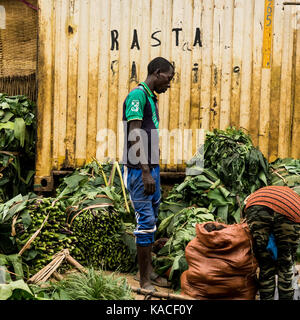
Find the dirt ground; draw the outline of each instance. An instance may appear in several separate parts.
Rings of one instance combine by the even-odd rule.
[[[139,282],[134,279],[134,275],[133,274],[129,274],[121,273],[118,275],[125,277],[127,280],[128,284],[132,287],[140,288],[139,287]],[[171,289],[166,288],[162,288],[155,286],[159,293],[160,292],[167,294],[178,294],[178,292],[175,292]],[[134,292],[133,293],[135,297],[135,300],[144,300],[146,296],[138,294]],[[299,274],[300,274],[300,263],[297,263],[295,266]],[[299,300],[300,298],[300,291],[298,288],[297,292],[299,292],[297,295],[297,300]],[[160,300],[160,298],[155,297],[151,297],[151,300]],[[298,285],[300,289],[300,276],[298,279]],[[257,294],[256,300],[259,299]]]
[[[118,277],[119,276],[126,278],[128,283],[131,288],[139,288],[139,281],[135,280],[134,277],[136,275],[129,273],[118,273]],[[166,295],[170,294],[175,295],[180,295],[180,293],[176,292],[170,288],[163,288],[156,286],[157,292],[166,294]],[[139,294],[133,291],[133,293],[135,300],[145,300],[145,295],[141,294]],[[298,278],[298,284],[299,288],[297,289],[296,290],[296,300],[300,300],[300,275]],[[300,273],[300,264],[298,261],[295,266],[298,272],[299,275]],[[160,299],[162,298],[153,296],[149,298],[152,300],[162,300]],[[73,269],[72,270],[66,273],[65,276],[69,273],[76,272],[79,270]],[[107,275],[111,274],[114,272],[106,271],[105,272]],[[259,295],[257,295],[255,300],[259,300]]]

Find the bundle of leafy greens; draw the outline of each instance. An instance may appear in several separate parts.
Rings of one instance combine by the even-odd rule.
[[[101,164],[94,160],[82,168],[76,170],[71,174],[63,179],[57,190],[56,198],[39,197],[32,192],[24,196],[20,194],[8,201],[0,205],[0,253],[8,254],[17,253],[26,248],[22,255],[28,267],[28,278],[34,274],[50,262],[55,254],[63,249],[69,249],[71,255],[79,262],[84,265],[116,271],[128,271],[136,266],[136,247],[133,232],[135,227],[133,209],[128,206],[128,195],[123,188],[116,164],[107,163]],[[31,237],[35,237],[28,248],[27,244]]]
[[[63,178],[61,183],[56,190],[56,195],[66,213],[74,213],[84,209],[85,208],[99,205],[99,209],[102,204],[112,204],[116,210],[122,214],[123,218],[132,219],[132,215],[129,214],[128,209],[130,210],[129,206],[126,206],[129,200],[128,195],[122,186],[120,175],[116,173],[116,168],[118,164],[106,163],[101,164],[95,160],[86,165],[82,168],[79,168],[69,175]]]
[[[300,195],[300,159],[285,158],[285,159],[278,158],[278,159],[270,164],[271,174],[271,184],[281,186],[288,186]]]
[[[30,288],[28,284],[25,283],[24,279],[23,264],[21,256],[16,254],[6,255],[0,254],[0,300],[41,300],[34,293]]]
[[[251,138],[240,129],[238,130],[234,128],[228,128],[225,130],[216,129],[212,132],[207,132],[204,147],[204,167],[214,170],[219,178],[230,191],[237,194],[239,193],[250,194],[259,188],[268,184],[270,180],[268,162],[260,150],[254,147]]]
[[[161,205],[159,216],[159,222],[162,223],[173,211],[173,213],[185,207],[192,206],[208,209],[213,214],[216,219],[226,223],[239,223],[242,208],[240,204],[242,200],[234,193],[224,186],[214,171],[209,169],[203,169],[202,173],[195,176],[187,176],[182,184],[176,184],[164,200]]]
[[[92,268],[88,268],[86,274],[77,272],[68,274],[63,280],[56,282],[48,281],[41,286],[34,284],[27,284],[24,280],[23,264],[21,256],[16,254],[12,255],[0,255],[0,300],[133,300],[134,298],[131,289],[128,284],[126,278],[120,277],[117,273],[105,274],[103,270],[96,271]]]
[[[81,263],[112,270],[124,271],[128,271],[135,266],[136,252],[135,240],[132,232],[135,226],[135,222],[133,208],[128,206],[129,200],[129,196],[122,184],[121,173],[117,163],[107,163],[101,164],[95,160],[81,168],[76,170],[70,175],[64,178],[62,183],[57,189],[57,197],[60,203],[66,212],[70,226],[70,230],[78,236],[78,247],[80,247],[84,260],[80,259]]]
[[[11,254],[16,253],[18,249],[15,241],[11,234],[12,232],[12,228],[13,218],[18,215],[19,219],[23,221],[25,228],[27,228],[31,222],[30,218],[26,209],[28,204],[29,206],[30,201],[34,201],[38,196],[33,193],[28,193],[27,195],[23,196],[20,194],[16,196],[8,201],[0,204],[0,253],[5,254]]]
[[[32,186],[33,181],[35,157],[35,145],[36,123],[35,113],[36,109],[36,105],[25,96],[20,95],[16,96],[10,96],[0,93],[0,180],[0,202],[4,202],[10,199],[20,193],[24,195],[30,191]]]
[[[258,189],[269,184],[271,179],[268,162],[260,151],[252,145],[251,138],[242,131],[234,128],[229,128],[225,131],[216,129],[212,132],[207,132],[204,146],[187,164],[187,175],[183,182],[174,186],[162,202],[159,213],[158,222],[160,226],[156,238],[165,237],[170,239],[166,245],[157,253],[156,272],[161,274],[169,269],[181,273],[185,268],[184,250],[188,242],[182,241],[179,247],[176,240],[164,226],[168,225],[169,219],[186,210],[182,208],[194,207],[192,223],[180,221],[180,235],[185,234],[191,241],[196,235],[195,227],[191,227],[187,230],[188,226],[194,225],[195,219],[199,219],[199,223],[204,223],[201,219],[202,209],[209,215],[207,221],[217,220],[226,224],[239,223],[243,212],[244,200],[249,194]],[[170,272],[169,278],[175,286],[179,277]],[[187,221],[192,218],[187,214]]]
[[[185,256],[185,248],[190,241],[196,236],[195,227],[197,223],[203,223],[215,220],[213,214],[208,209],[202,208],[188,207],[175,213],[171,214],[160,224],[157,232],[159,237],[163,235],[168,238],[168,240],[161,250],[154,256],[153,263],[156,272],[164,277],[167,273],[169,280],[171,280],[174,287],[178,287],[181,273],[185,271],[188,267]]]
[[[88,268],[87,273],[76,273],[70,274],[64,279],[55,283],[48,283],[48,287],[42,287],[35,285],[30,285],[30,289],[34,292],[36,296],[46,298],[44,299],[59,300],[134,300],[134,297],[125,277],[119,276],[115,273],[108,275],[101,270],[97,271],[92,268]]]
[[[275,162],[270,163],[271,175],[271,185],[283,186],[287,186],[291,188],[300,196],[300,159],[286,158],[283,159],[279,158],[274,161]],[[297,261],[300,261],[300,243],[297,250]]]
[[[175,185],[163,202],[160,209],[159,220],[160,222],[167,217],[170,212],[179,210],[181,206],[190,206],[194,205],[201,208],[207,208],[213,213],[216,218],[225,223],[239,223],[243,205],[243,201],[249,194],[258,189],[269,184],[271,179],[268,162],[260,151],[254,147],[249,136],[239,130],[233,128],[229,128],[224,131],[215,129],[213,132],[207,132],[203,150],[195,155],[187,164],[188,170],[188,174],[183,182]],[[198,160],[202,157],[204,166],[199,168]]]

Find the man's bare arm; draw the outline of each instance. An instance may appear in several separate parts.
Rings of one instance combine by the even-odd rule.
[[[146,195],[150,195],[154,193],[155,191],[155,181],[152,176],[150,170],[149,164],[147,163],[139,163],[140,166],[142,170],[142,178],[144,185],[145,193]],[[129,135],[132,130],[139,129],[141,129],[142,124],[142,120],[133,120],[129,122]],[[144,153],[145,155],[144,149],[143,147],[147,148],[141,143],[141,148],[139,151]],[[130,142],[131,146],[138,142],[139,141],[134,141],[136,142]],[[142,159],[146,159],[146,157],[142,157]]]

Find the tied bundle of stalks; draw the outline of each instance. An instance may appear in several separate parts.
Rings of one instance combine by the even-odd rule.
[[[108,270],[129,271],[134,267],[136,256],[136,249],[134,237],[132,233],[134,226],[134,215],[128,205],[128,195],[125,191],[120,168],[118,163],[99,163],[96,159],[82,168],[78,169],[68,176],[64,178],[61,184],[57,189],[58,197],[59,201],[66,211],[68,218],[68,226],[70,230],[78,239],[77,249],[82,254],[73,256],[84,265],[91,265],[96,268],[100,267]]]

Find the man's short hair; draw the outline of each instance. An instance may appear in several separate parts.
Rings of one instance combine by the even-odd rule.
[[[174,69],[174,67],[169,61],[162,57],[155,57],[148,65],[148,75],[150,75],[156,71],[154,70],[160,69],[161,72],[165,72],[169,71],[170,67]]]

